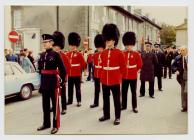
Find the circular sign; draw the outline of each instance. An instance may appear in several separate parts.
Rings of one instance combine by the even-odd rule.
[[[19,40],[19,36],[18,32],[14,31],[11,31],[8,36],[9,40],[14,43],[15,43]]]

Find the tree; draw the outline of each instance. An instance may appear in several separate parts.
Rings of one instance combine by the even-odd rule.
[[[160,32],[161,42],[162,45],[173,45],[173,41],[174,43],[176,39],[176,34],[175,27],[174,26],[170,26],[165,24],[162,24],[162,28]]]

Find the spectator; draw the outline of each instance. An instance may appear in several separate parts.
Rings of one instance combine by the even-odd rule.
[[[14,52],[12,51],[14,50],[10,49],[8,51],[8,55],[7,53],[6,58],[7,61],[18,62],[18,59],[16,55],[12,53]]]

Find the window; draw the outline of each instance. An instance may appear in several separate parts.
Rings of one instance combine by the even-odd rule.
[[[14,75],[18,75],[23,73],[16,67],[16,66],[12,66],[12,68]]]
[[[21,10],[15,10],[13,14],[14,24],[14,28],[21,28]]]
[[[5,75],[13,75],[13,72],[10,65],[6,64],[8,65],[5,65]]]

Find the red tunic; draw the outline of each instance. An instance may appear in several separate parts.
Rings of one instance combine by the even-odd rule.
[[[87,59],[87,63],[92,63],[93,61],[93,54],[89,54]]]
[[[71,52],[67,53],[67,55],[69,59],[70,66],[68,74],[70,77],[81,76],[81,72],[83,68],[84,69],[86,67],[86,63],[83,57],[83,56],[80,52],[76,51],[73,52],[72,50]]]
[[[125,51],[124,53],[126,64],[126,71],[124,75],[123,74],[123,79],[137,79],[137,77],[139,69],[141,69],[142,65],[142,61],[141,56],[138,52],[134,51],[133,51],[130,53],[129,51]]]
[[[70,65],[67,55],[68,54],[66,54],[62,52],[59,53],[65,66],[67,72],[65,80],[67,80],[68,72],[69,74]]]
[[[102,62],[101,53],[99,52],[97,53],[95,53],[94,56],[94,77],[96,78],[100,78],[101,77],[102,67]]]
[[[125,61],[123,53],[118,49],[115,48],[110,50],[108,49],[104,50],[102,53],[102,67],[103,65],[101,76],[101,83],[105,85],[111,86],[113,85],[117,85],[121,83],[122,75],[125,71]]]

